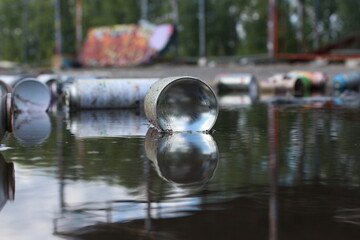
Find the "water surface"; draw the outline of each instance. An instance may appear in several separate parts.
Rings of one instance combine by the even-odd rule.
[[[267,104],[245,100],[238,104],[222,104],[220,115],[211,135],[203,134],[187,134],[161,135],[148,129],[147,121],[142,113],[134,111],[89,111],[72,114],[58,112],[43,116],[17,116],[14,123],[14,132],[3,137],[1,149],[0,219],[1,239],[191,239],[360,239],[360,108],[326,103],[298,105],[290,104]]]

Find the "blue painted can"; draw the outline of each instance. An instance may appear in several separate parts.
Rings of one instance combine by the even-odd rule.
[[[342,92],[346,90],[354,90],[358,91],[360,86],[360,72],[353,71],[355,72],[350,72],[336,75],[333,79],[333,87],[336,92]]]

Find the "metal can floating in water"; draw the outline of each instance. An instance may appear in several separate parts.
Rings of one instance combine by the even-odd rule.
[[[260,82],[260,86],[261,92],[270,93],[277,95],[278,94],[290,94],[296,96],[304,96],[309,87],[308,88],[309,83],[305,81],[300,80],[300,79],[289,76],[285,74],[275,74],[275,75],[265,80]]]
[[[238,74],[221,74],[216,76],[215,80],[217,84],[219,92],[219,93],[233,91],[239,91],[246,92],[253,98],[258,96],[259,92],[259,85],[254,75],[250,74],[242,74],[236,73]]]
[[[325,90],[326,85],[328,80],[328,78],[324,73],[320,72],[316,72],[296,71],[292,71],[287,73],[287,76],[295,78],[299,78],[304,80],[304,81],[308,82],[309,86],[311,90]]]
[[[50,104],[51,98],[51,94],[49,88],[43,83],[33,78],[26,78],[19,81],[14,85],[13,90],[13,98],[15,109],[16,111],[40,112],[40,111],[45,112],[48,108]]]
[[[150,78],[140,79],[135,78],[133,79],[77,79],[71,84],[64,88],[64,98],[65,104],[69,106],[70,110],[83,109],[104,109],[127,108],[131,108],[138,107],[144,100],[146,93],[150,87],[159,78]]]
[[[340,92],[340,93],[346,90],[354,90],[359,91],[360,87],[360,72],[354,71],[352,72],[350,72],[336,75],[333,79],[333,86],[334,90]]]
[[[167,181],[182,187],[186,187],[204,184],[212,178],[217,166],[219,158],[218,148],[216,143],[210,134],[198,133],[188,133],[186,132],[162,135],[155,128],[150,128],[146,135],[144,146],[147,158],[149,158],[153,163],[158,175]]]
[[[218,103],[216,95],[209,85],[202,81],[193,77],[182,76],[180,77],[171,77],[158,80],[151,86],[146,95],[144,104],[146,116],[154,126],[163,131],[172,131],[176,132],[183,131],[207,131],[211,129],[215,123],[218,115]]]

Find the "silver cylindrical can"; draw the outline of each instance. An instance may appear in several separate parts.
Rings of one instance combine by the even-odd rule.
[[[198,133],[189,133],[185,132],[170,134],[161,134],[155,128],[150,128],[146,135],[144,146],[146,155],[153,163],[153,165],[159,176],[167,181],[175,184],[181,187],[187,187],[207,183],[212,177],[218,164],[219,156],[217,145],[213,138],[210,134]]]
[[[197,78],[185,76],[179,77],[171,77],[158,80],[151,86],[146,95],[144,105],[145,109],[145,113],[150,122],[157,128],[162,131],[170,131],[174,132],[187,131],[207,131],[211,129],[215,123],[218,115],[218,103],[216,95],[209,85]]]
[[[251,97],[258,96],[259,92],[259,85],[257,80],[254,75],[245,73],[243,74],[238,73],[236,74],[221,74],[216,76],[215,81],[216,81],[219,92],[220,93],[232,91],[242,91],[242,92],[246,91]]]
[[[26,78],[19,81],[14,85],[13,90],[13,98],[15,109],[16,111],[27,112],[25,111],[32,112],[45,112],[48,108],[50,104],[51,98],[51,94],[49,88],[43,83],[34,78]]]
[[[83,79],[75,80],[74,83],[70,84],[64,88],[64,97],[65,103],[69,106],[70,110],[83,109],[104,109],[127,108],[139,107],[144,100],[146,93],[150,87],[159,78],[152,78],[140,79],[135,78],[133,79]]]
[[[70,114],[70,119],[68,127],[73,135],[77,138],[83,139],[88,138],[111,137],[144,137],[148,129],[149,125],[144,113],[134,111],[127,109],[121,110],[87,110],[77,111]]]

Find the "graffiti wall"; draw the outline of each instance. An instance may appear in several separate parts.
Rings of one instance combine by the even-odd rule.
[[[83,47],[83,51],[81,57],[82,64],[86,66],[121,66],[136,65],[149,62],[155,56],[160,52],[165,49],[174,33],[174,27],[172,24],[154,25],[144,21],[142,21],[138,24],[118,25],[94,28],[90,29]]]

